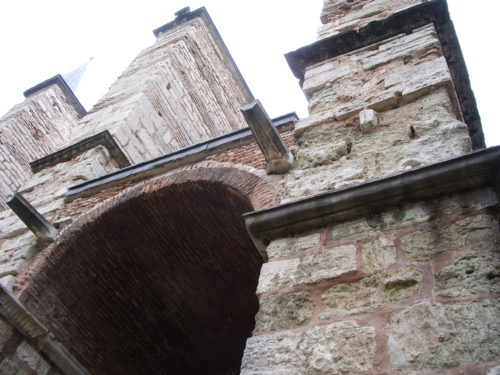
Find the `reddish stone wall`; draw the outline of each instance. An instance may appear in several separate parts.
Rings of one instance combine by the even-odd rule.
[[[410,371],[420,374],[431,372],[453,374],[485,374],[487,369],[500,365],[498,354],[499,335],[497,327],[500,314],[498,299],[500,288],[498,277],[500,238],[496,195],[492,190],[486,189],[458,194],[376,213],[368,217],[335,224],[305,236],[272,241],[267,250],[270,261],[262,267],[258,290],[260,305],[254,337],[248,340],[241,374],[275,373],[320,374],[358,373],[367,371],[371,374],[401,374]]]

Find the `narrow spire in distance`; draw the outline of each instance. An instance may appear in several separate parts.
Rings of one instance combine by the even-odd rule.
[[[66,83],[74,93],[76,90],[81,82],[83,76],[89,64],[94,58],[92,56],[88,61],[82,64],[76,68],[72,70],[61,75]]]

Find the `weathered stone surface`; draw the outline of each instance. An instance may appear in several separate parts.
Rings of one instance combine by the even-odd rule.
[[[497,301],[484,300],[486,301],[442,305],[435,303],[423,302],[408,308],[394,315],[390,323],[389,350],[392,368],[404,370],[439,370],[452,367],[471,362],[485,362],[499,360],[500,356],[500,306]]]
[[[308,292],[292,293],[266,296],[260,298],[260,307],[256,317],[256,324],[255,331],[270,331],[296,328],[305,325],[309,322],[314,310],[314,304]]]
[[[360,128],[363,134],[364,133],[369,133],[375,130],[379,123],[378,118],[377,112],[371,109],[364,109],[366,110],[362,110],[359,114],[360,124]]]
[[[297,155],[296,164],[295,168],[305,169],[330,164],[348,154],[350,150],[350,142],[347,140],[340,140],[340,141],[324,144],[320,146],[304,148],[300,149]]]
[[[352,245],[346,245],[325,249],[314,254],[302,257],[288,260],[272,261],[264,264],[261,271],[257,292],[261,293],[277,289],[286,288],[302,284],[312,284],[320,281],[337,277],[347,273],[353,272],[357,269],[356,254],[356,248]]]
[[[473,294],[479,294],[500,293],[500,254],[496,253],[490,254],[471,255],[459,259],[448,265],[437,273],[436,278],[436,291],[439,296],[448,297],[455,297]]]
[[[433,213],[431,208],[426,205],[422,205],[406,209],[400,210],[393,210],[378,214],[374,214],[369,217],[337,224],[332,228],[331,233],[333,240],[339,240],[350,239],[364,236],[379,232],[395,229],[405,228],[429,221],[432,217]]]
[[[0,372],[5,375],[28,375],[29,373],[23,369],[16,363],[10,359],[6,358],[1,362],[0,363]]]
[[[401,246],[408,261],[424,261],[428,260],[437,254],[447,251],[462,251],[468,253],[472,253],[496,249],[499,245],[500,237],[498,226],[498,222],[494,217],[484,214],[471,216],[446,225],[439,225],[439,223],[428,229],[415,231],[401,238]]]
[[[500,375],[500,366],[496,366],[488,370],[488,371],[486,375]]]
[[[301,168],[300,163],[287,177],[285,183],[285,200],[291,200],[331,190],[336,190],[361,183],[371,179],[378,178],[463,154],[471,150],[471,142],[466,125],[456,119],[456,115],[446,89],[442,88],[435,91],[399,108],[378,113],[379,126],[370,133],[362,134],[355,120],[336,121],[332,119],[333,115],[329,112],[325,118],[315,115],[318,119],[303,125],[311,128],[302,127],[299,136],[299,144],[302,150],[321,150],[333,140],[349,140],[351,147],[350,153],[328,164],[312,168]],[[414,136],[408,137],[410,129],[413,129]]]
[[[50,371],[50,366],[41,356],[36,350],[25,341],[23,341],[19,346],[16,351],[16,356],[21,360],[38,375],[45,375]]]
[[[460,194],[460,195],[444,199],[439,202],[440,212],[445,215],[454,214],[461,214],[485,208],[494,206],[498,204],[498,199],[495,191],[491,188],[485,188],[476,190]]]
[[[269,258],[275,258],[288,256],[313,247],[318,245],[320,241],[320,233],[314,233],[309,235],[300,237],[287,238],[283,238],[278,240],[272,241],[268,246],[266,250]]]
[[[418,0],[370,0],[372,1],[360,0],[347,1],[343,0],[323,0],[323,11],[321,15],[321,20],[324,25],[318,30],[318,39],[324,38],[349,29],[358,29],[368,24],[369,22],[385,18],[396,12],[397,12],[421,2]]]
[[[402,303],[418,293],[421,287],[422,276],[419,270],[414,267],[403,267],[380,273],[353,283],[337,284],[330,288],[322,295],[322,299],[325,305],[325,309],[319,318],[324,319],[376,311],[388,306],[393,306]]]
[[[281,375],[299,375],[303,374],[330,375],[338,375],[370,370],[373,366],[373,362],[376,350],[375,331],[373,327],[360,327],[355,321],[346,321],[312,328],[303,333],[284,333],[260,335],[248,339],[242,363],[241,375],[262,375],[266,374]]]
[[[362,246],[362,255],[364,267],[369,271],[373,271],[377,270],[382,269],[396,262],[396,249],[393,243],[385,237],[380,237]]]

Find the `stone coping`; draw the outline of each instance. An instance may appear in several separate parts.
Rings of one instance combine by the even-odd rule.
[[[0,314],[26,338],[30,344],[33,344],[37,350],[44,354],[61,370],[67,375],[90,375],[72,355],[67,350],[64,346],[55,340],[45,326],[44,326],[30,314],[20,302],[0,283]]]
[[[286,54],[285,57],[294,75],[299,79],[302,87],[306,68],[318,63],[385,40],[403,34],[410,34],[416,29],[431,23],[435,26],[454,84],[464,120],[468,127],[472,142],[473,149],[478,149],[486,147],[479,114],[475,98],[471,88],[467,70],[463,56],[454,27],[449,15],[447,4],[445,0],[431,0],[397,12],[385,19],[373,21],[358,30],[350,30],[336,34]]]
[[[369,181],[363,184],[335,191],[328,192],[265,209],[244,214],[246,226],[254,241],[259,248],[266,246],[269,241],[282,237],[319,228],[332,222],[349,220],[373,212],[384,210],[391,206],[414,200],[427,199],[441,194],[459,191],[489,185],[496,189],[500,188],[500,146],[496,146],[430,165],[418,168],[391,176]]]
[[[121,168],[132,165],[113,137],[108,130],[106,130],[84,139],[76,143],[29,163],[33,174],[43,169],[70,160],[77,155],[89,150],[100,145],[106,147],[114,159],[117,160]]]
[[[213,139],[170,153],[118,170],[97,178],[69,187],[66,193],[66,197],[73,198],[90,195],[98,191],[123,183],[162,173],[182,166],[188,164],[200,161],[211,155],[230,150],[250,143],[254,141],[254,137],[250,128],[247,127]],[[295,112],[292,112],[273,119],[273,125],[281,132],[292,130],[298,118]]]
[[[239,69],[214,23],[205,7],[201,7],[195,10],[190,11],[189,7],[185,7],[178,12],[176,12],[176,18],[172,21],[153,30],[153,33],[157,39],[162,34],[184,23],[197,18],[202,18],[205,22],[212,34],[216,43],[217,43],[228,60],[229,61],[229,65],[233,72],[244,87],[251,101],[254,97],[251,91]]]
[[[32,95],[56,83],[61,89],[65,95],[68,100],[68,103],[74,107],[78,114],[80,118],[84,117],[87,113],[86,109],[83,106],[71,89],[67,84],[63,77],[59,73],[57,75],[46,80],[24,91],[23,95],[27,98]]]

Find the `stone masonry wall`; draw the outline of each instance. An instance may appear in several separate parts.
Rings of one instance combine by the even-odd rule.
[[[413,6],[422,2],[422,0],[328,0],[323,0],[323,10],[321,16],[321,21],[323,25],[318,32],[319,39],[334,35],[343,31],[354,29],[359,29],[372,21],[386,18],[396,12]]]
[[[260,304],[254,336],[248,340],[241,373],[245,375],[268,374],[348,374],[355,373],[388,374],[410,373],[487,374],[487,369],[500,365],[499,294],[500,238],[496,194],[491,189],[480,189],[378,212],[369,217],[338,223],[306,235],[275,240],[266,248],[270,260],[262,268],[258,289]]]
[[[432,24],[419,29],[408,35],[403,35],[317,64],[306,69],[303,91],[308,98],[311,115],[297,123],[295,131],[300,148],[293,170],[287,177],[284,201],[291,200],[334,189],[338,189],[471,152],[471,143],[466,124],[462,122],[449,70]]]
[[[60,148],[68,138],[71,128],[77,124],[79,116],[74,107],[69,104],[61,88],[57,85],[52,85],[29,97],[22,103],[14,107],[0,119],[0,163],[1,167],[0,172],[0,212],[6,208],[4,201],[6,197],[31,177],[30,162],[53,152]]]
[[[62,373],[35,349],[23,336],[23,335],[8,323],[0,318],[0,373],[7,375],[62,375]]]
[[[109,92],[96,104],[71,135],[71,143],[108,129],[133,164],[158,156],[237,130],[246,126],[239,107],[252,101],[251,95],[239,78],[233,74],[230,65],[208,23],[203,17],[198,17],[159,35],[155,44],[141,52],[115,83],[111,87]]]

